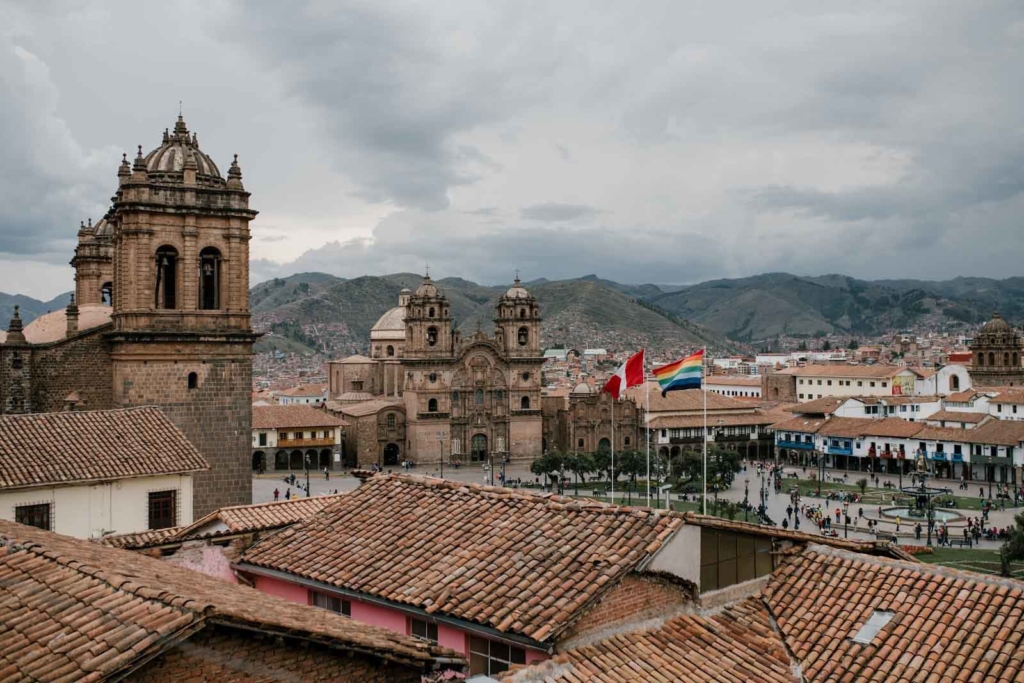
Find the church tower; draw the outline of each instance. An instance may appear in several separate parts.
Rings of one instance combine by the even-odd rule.
[[[428,273],[424,278],[423,282],[407,300],[405,318],[406,331],[405,344],[405,357],[424,359],[431,358],[449,358],[453,356],[452,333],[452,324],[449,303],[443,292],[431,280]]]
[[[220,506],[251,503],[251,400],[252,346],[258,336],[251,331],[248,293],[250,222],[258,213],[249,208],[249,193],[244,190],[237,154],[224,179],[213,160],[200,150],[198,138],[179,116],[172,133],[165,129],[161,144],[144,157],[141,145],[131,167],[125,158],[118,171],[119,183],[112,210],[104,220],[111,226],[113,331],[108,335],[113,361],[114,402],[121,406],[158,405],[182,429],[210,463],[211,469],[195,478],[194,513],[197,518]],[[80,280],[91,293],[100,282],[91,276]]]
[[[972,359],[972,366],[969,371],[975,386],[980,387],[1002,386],[1017,387],[1024,385],[1024,342],[1019,334],[997,311],[975,336],[971,345]]]
[[[510,358],[530,358],[542,355],[540,343],[540,329],[541,321],[539,303],[521,284],[517,275],[512,287],[503,295],[496,306],[495,333],[496,339]]]

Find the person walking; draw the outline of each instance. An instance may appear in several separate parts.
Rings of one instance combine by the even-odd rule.
[[[273,493],[275,503],[279,500],[280,493],[278,489],[276,487]]]
[[[285,500],[290,500],[291,498],[290,488],[288,488],[287,490],[286,488]]]
[[[897,515],[895,519],[896,529],[896,533],[900,533],[900,528],[901,520],[899,516]]]
[[[787,507],[787,518],[791,518],[793,513],[793,509],[792,505],[788,506]]]
[[[325,480],[329,481],[329,471],[327,467],[325,466],[323,470],[324,474]]]

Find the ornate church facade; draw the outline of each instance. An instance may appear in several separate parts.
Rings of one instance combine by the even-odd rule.
[[[329,406],[350,420],[367,421],[366,428],[350,426],[346,450],[351,464],[394,466],[406,460],[418,463],[459,463],[528,460],[542,452],[541,367],[544,361],[540,343],[540,310],[537,300],[517,281],[502,296],[495,307],[494,334],[489,336],[479,331],[465,337],[455,328],[446,294],[427,276],[415,292],[404,290],[399,294],[399,305],[384,314],[370,332],[370,357],[356,356],[329,363]]]
[[[974,385],[978,387],[1017,387],[1024,386],[1024,342],[1020,333],[996,312],[975,336],[971,345],[972,361],[970,372]]]
[[[160,145],[144,156],[140,145],[133,164],[124,157],[117,171],[118,184],[111,208],[98,224],[82,224],[72,264],[76,272],[75,295],[67,309],[46,314],[24,327],[16,312],[5,334],[0,333],[0,413],[49,412],[70,409],[96,410],[147,405],[159,406],[202,453],[212,468],[195,477],[194,514],[200,516],[219,507],[251,502],[250,450],[252,347],[257,337],[251,330],[248,295],[250,222],[258,213],[250,208],[236,156],[225,178],[179,115],[173,131],[165,129]]]

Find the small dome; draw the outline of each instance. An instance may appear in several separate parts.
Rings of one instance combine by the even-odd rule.
[[[165,132],[162,144],[145,157],[145,161],[147,172],[151,179],[164,182],[179,183],[183,181],[183,172],[187,163],[195,162],[197,185],[224,186],[225,182],[213,160],[199,149],[198,141],[195,135],[190,136],[183,118],[179,115],[173,133]]]
[[[578,383],[573,389],[571,393],[573,395],[585,395],[594,394],[595,392],[594,388],[590,385],[586,383]]]
[[[36,318],[24,328],[24,334],[27,341],[35,344],[52,342],[64,339],[67,335],[67,312],[64,307]],[[78,330],[83,331],[110,323],[113,309],[109,306],[94,304],[79,305],[79,313]]]
[[[1006,334],[1011,332],[1012,330],[1011,326],[1004,320],[998,312],[995,312],[992,319],[984,325],[981,331],[982,333],[993,334]]]
[[[439,296],[439,289],[433,283],[429,275],[425,275],[422,283],[415,292],[415,296],[420,297],[435,298]]]
[[[95,225],[93,233],[95,237],[105,237],[107,238],[112,237],[113,231],[112,225],[104,217]]]
[[[532,297],[528,291],[528,290],[521,286],[520,279],[516,276],[513,286],[505,293],[504,297],[512,299],[531,299]]]

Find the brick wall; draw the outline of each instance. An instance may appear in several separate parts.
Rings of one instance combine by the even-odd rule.
[[[242,683],[272,681],[358,681],[362,683],[392,683],[419,682],[420,671],[347,651],[331,649],[297,640],[281,639],[247,631],[238,631],[225,627],[208,627],[146,665],[127,679],[134,681],[216,681],[220,683]]]
[[[6,346],[0,344],[0,414],[9,413],[26,413],[32,411],[32,382],[30,346],[22,344],[10,344]]]
[[[77,392],[84,403],[78,408],[84,410],[100,410],[113,408],[112,379],[113,374],[109,346],[104,340],[103,333],[109,330],[109,326],[91,329],[69,339],[34,347],[32,357],[33,372],[32,393],[33,412],[56,412],[64,409],[64,400],[71,392]]]
[[[180,428],[203,455],[212,468],[208,471],[197,473],[194,480],[194,517],[198,518],[219,507],[251,503],[251,386],[251,357],[224,357],[225,348],[215,344],[191,344],[181,349],[180,360],[167,360],[162,357],[120,359],[115,361],[114,376],[115,401],[122,406],[157,405]],[[188,375],[196,372],[197,380],[195,389],[188,389]],[[243,355],[246,349],[234,349]]]
[[[766,374],[761,376],[761,393],[762,397],[769,400],[774,400],[786,402],[793,402],[797,401],[796,378],[794,375],[784,374]]]
[[[693,595],[686,588],[654,576],[632,574],[625,577],[584,614],[559,640],[558,649],[563,650],[571,646],[565,643],[599,632],[662,615],[674,614],[693,603]]]

